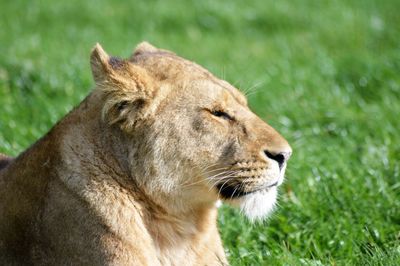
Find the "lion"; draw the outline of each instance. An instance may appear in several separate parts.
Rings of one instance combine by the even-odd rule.
[[[0,261],[6,265],[222,265],[228,264],[217,227],[217,202],[221,200],[238,206],[250,220],[260,220],[268,215],[276,202],[277,190],[282,183],[287,162],[292,152],[288,142],[277,132],[249,109],[245,96],[226,81],[217,78],[204,68],[169,51],[159,49],[146,42],[139,44],[130,58],[125,59],[109,56],[98,43],[92,51],[90,60],[95,86],[91,93],[44,136],[16,158],[0,157]]]

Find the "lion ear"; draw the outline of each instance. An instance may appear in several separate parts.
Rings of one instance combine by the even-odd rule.
[[[149,111],[148,107],[153,105],[153,100],[155,93],[155,87],[152,79],[148,74],[146,70],[128,61],[109,56],[98,43],[91,52],[91,66],[94,79],[98,88],[104,96],[103,117],[109,124],[118,124],[122,127],[127,128],[133,126],[138,119],[143,119]]]
[[[135,61],[135,57],[141,55],[148,53],[160,53],[174,55],[176,54],[170,51],[158,48],[149,43],[145,41],[140,43],[139,43],[133,51],[133,52],[130,58],[130,61]]]
[[[114,83],[114,85],[122,86],[126,83],[125,85],[132,85],[133,80],[129,79],[129,77],[135,78],[137,70],[139,67],[131,65],[128,61],[121,59],[116,57],[110,56],[105,52],[101,45],[97,43],[92,50],[90,60],[92,72],[93,77],[97,85],[102,85],[106,84],[110,85]],[[143,70],[138,70],[139,72]]]
[[[151,44],[145,41],[140,43],[139,43],[134,50],[133,55],[138,54],[149,52],[157,52],[158,50],[158,48],[157,48]]]
[[[105,80],[106,80],[108,76],[112,74],[112,69],[109,64],[110,57],[109,56],[104,50],[98,42],[92,50],[90,60],[92,72],[93,77],[96,83],[97,84],[101,83]]]

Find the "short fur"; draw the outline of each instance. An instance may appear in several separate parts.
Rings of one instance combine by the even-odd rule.
[[[250,219],[263,219],[275,204],[277,186],[282,182],[286,162],[291,152],[289,145],[278,133],[249,110],[245,97],[228,83],[215,77],[205,69],[170,52],[158,49],[147,43],[141,43],[131,58],[126,60],[111,57],[98,45],[92,50],[91,65],[96,87],[89,96],[30,148],[14,159],[0,155],[0,262],[4,265],[34,264],[39,265],[222,265],[227,264],[216,223],[217,213],[216,202],[220,199],[239,205]]]

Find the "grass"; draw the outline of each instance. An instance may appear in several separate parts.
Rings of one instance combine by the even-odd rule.
[[[110,54],[128,57],[137,42],[146,40],[196,61],[244,90],[259,85],[249,97],[252,109],[282,133],[292,145],[294,153],[288,168],[287,181],[281,188],[279,208],[266,223],[251,225],[234,209],[224,206],[218,220],[227,254],[232,265],[400,265],[400,44],[400,2],[387,0],[319,1],[314,0],[252,1],[145,1],[129,4],[124,1],[68,1],[0,1],[0,152],[16,155],[45,133],[49,128],[88,93],[93,85],[88,60],[90,48],[99,41]]]

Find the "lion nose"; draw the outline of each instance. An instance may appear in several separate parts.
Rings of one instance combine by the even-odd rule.
[[[264,150],[264,154],[270,159],[274,160],[278,163],[279,167],[280,171],[281,170],[285,163],[290,157],[292,153],[292,151],[291,150],[281,151],[277,152],[273,151]]]

